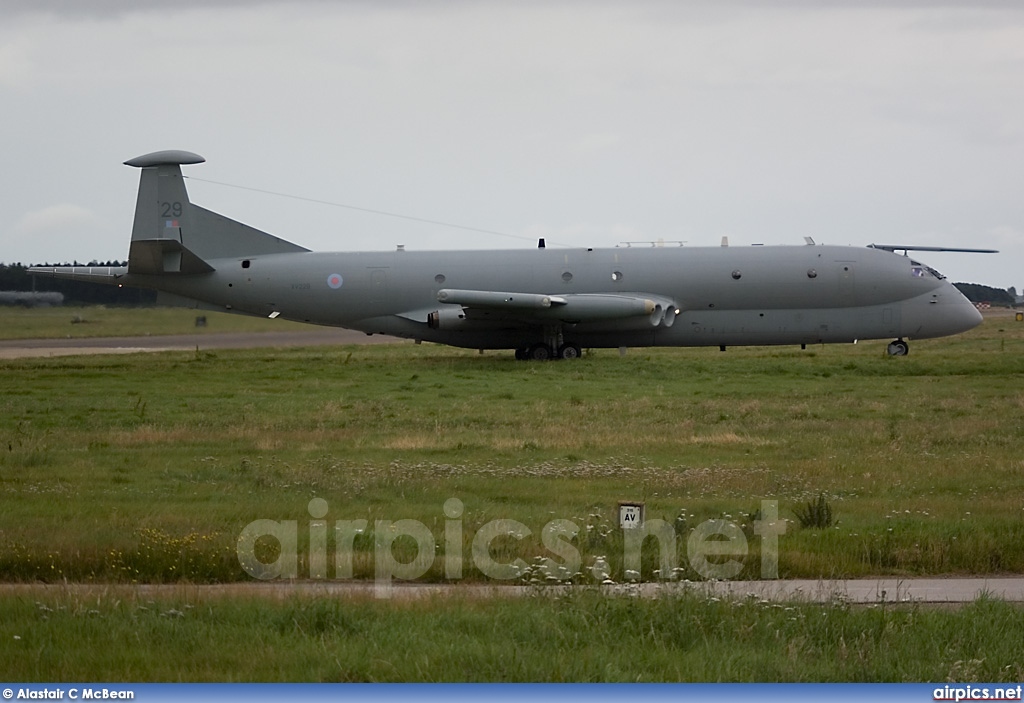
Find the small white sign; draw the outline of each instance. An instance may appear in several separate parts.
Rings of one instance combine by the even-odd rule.
[[[644,521],[644,503],[628,503],[624,502],[619,504],[619,515],[620,527],[623,529],[631,529],[643,527]]]

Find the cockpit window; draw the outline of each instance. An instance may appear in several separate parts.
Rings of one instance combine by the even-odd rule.
[[[930,276],[943,281],[946,277],[936,270],[917,261],[911,260],[912,267],[911,269],[913,277],[923,277]]]

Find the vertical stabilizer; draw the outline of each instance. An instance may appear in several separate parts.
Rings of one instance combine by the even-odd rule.
[[[208,262],[213,259],[250,257],[258,255],[309,251],[304,248],[190,203],[180,166],[184,164],[197,164],[206,161],[203,157],[187,151],[171,150],[151,153],[129,160],[124,164],[142,169],[129,256],[129,274],[196,274],[215,270]]]
[[[190,211],[188,196],[179,164],[192,164],[203,163],[206,159],[194,153],[174,150],[157,152],[136,158],[124,163],[142,169],[132,234],[132,241],[161,239],[173,239],[182,244],[182,232],[189,230]]]
[[[144,274],[201,273],[214,270],[186,247],[184,232],[192,233],[190,204],[179,164],[203,163],[205,159],[190,152],[174,150],[157,152],[138,157],[124,163],[142,169],[129,253],[129,274]]]

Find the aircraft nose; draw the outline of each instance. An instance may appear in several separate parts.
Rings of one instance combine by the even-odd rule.
[[[950,290],[946,293],[949,299],[947,307],[948,325],[954,330],[950,334],[965,332],[979,325],[984,319],[978,308],[953,286],[949,284]]]
[[[984,318],[976,306],[965,299],[966,305],[965,305],[962,313],[964,322],[964,331],[972,329],[982,323]]]
[[[915,300],[913,316],[918,318],[919,326],[916,332],[910,330],[908,336],[922,338],[941,337],[965,332],[977,326],[983,321],[983,317],[976,307],[951,284],[945,283],[943,287]]]

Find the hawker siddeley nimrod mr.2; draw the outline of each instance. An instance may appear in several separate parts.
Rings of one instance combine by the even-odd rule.
[[[518,359],[575,358],[583,348],[814,344],[890,338],[889,354],[907,354],[907,339],[940,337],[970,330],[983,320],[973,305],[938,272],[895,251],[919,248],[882,244],[864,248],[814,245],[722,247],[530,248],[500,251],[414,251],[315,253],[189,202],[180,166],[205,161],[194,153],[173,150],[146,154],[125,163],[142,170],[127,267],[32,267],[30,274],[155,289],[166,302],[299,321],[478,349],[515,349]]]

